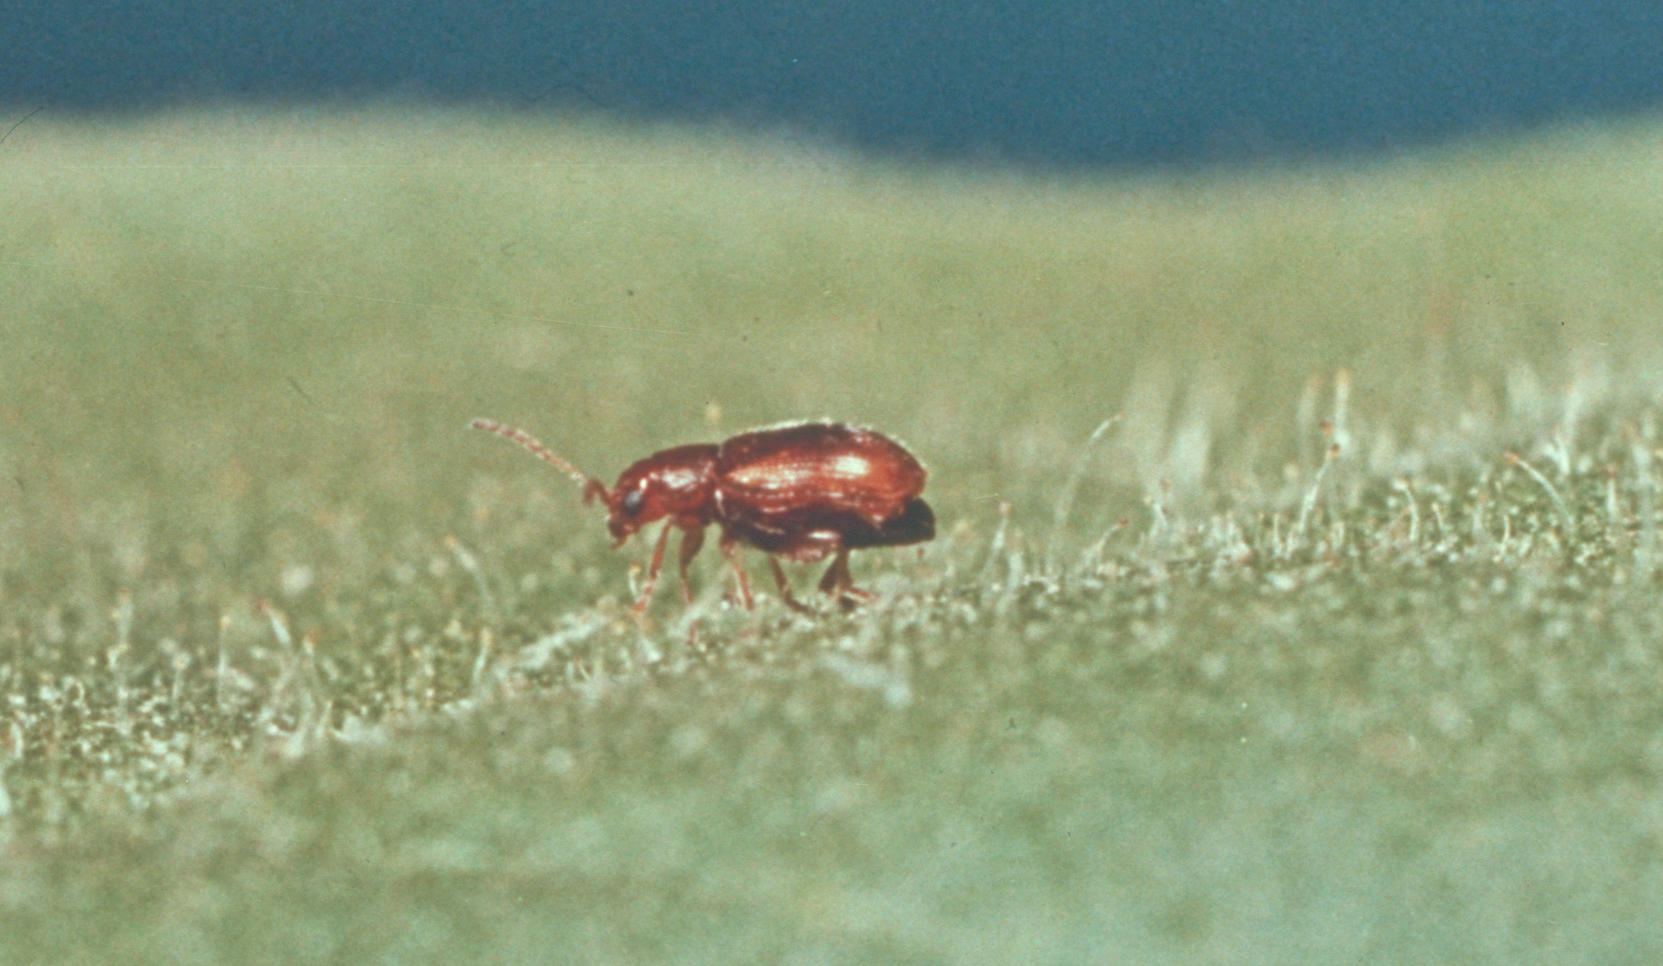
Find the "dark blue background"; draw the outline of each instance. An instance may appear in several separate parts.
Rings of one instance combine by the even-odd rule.
[[[0,0],[0,101],[15,110],[137,108],[207,101],[294,102],[391,95],[439,101],[596,108],[631,116],[734,120],[908,154],[984,157],[1062,165],[1185,162],[1404,147],[1467,133],[1655,109],[1663,102],[1663,3],[1658,0],[1399,0],[1276,0],[1260,3],[1202,0],[896,3],[891,0],[593,0],[478,0],[462,3],[433,0],[181,0],[177,2]]]

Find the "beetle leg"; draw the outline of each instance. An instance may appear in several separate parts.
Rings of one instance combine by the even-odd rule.
[[[768,561],[779,590],[782,601],[790,608],[800,613],[813,613],[812,609],[797,601],[792,592],[786,574],[774,555],[768,555]]]
[[[663,528],[657,541],[649,565],[647,576],[634,607],[635,614],[639,615],[645,612],[653,592],[660,573],[669,535],[672,525],[667,522]]]
[[[688,568],[693,558],[700,552],[704,539],[704,529],[686,529],[680,547],[678,563],[682,593],[686,604],[691,605],[693,600],[688,577]]]
[[[736,578],[737,586],[742,603],[747,610],[754,610],[754,601],[751,594],[747,578],[738,560],[738,547],[737,540],[731,539],[725,533],[719,543],[720,548],[733,570]]]
[[[839,548],[832,563],[825,572],[818,585],[821,592],[829,594],[840,593],[848,582],[847,571],[847,565],[848,549]]]
[[[840,546],[833,561],[819,583],[819,588],[822,592],[833,595],[846,607],[853,601],[870,601],[873,595],[852,585],[852,576],[848,567],[849,549]]]

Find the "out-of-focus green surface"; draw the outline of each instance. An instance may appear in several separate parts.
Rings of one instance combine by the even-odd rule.
[[[576,121],[383,112],[177,115],[114,123],[28,121],[0,150],[0,711],[0,962],[1654,962],[1663,951],[1663,623],[1657,569],[1659,315],[1663,308],[1663,142],[1654,129],[1578,132],[1350,167],[1069,180],[897,168],[697,131],[630,131]],[[651,450],[791,418],[835,416],[902,437],[928,464],[942,537],[923,549],[857,555],[856,577],[880,597],[862,612],[797,619],[767,598],[753,615],[724,608],[717,554],[699,562],[689,611],[666,586],[646,628],[628,619],[629,569],[645,548],[614,552],[566,479],[465,424],[480,415],[520,424],[604,479]]]

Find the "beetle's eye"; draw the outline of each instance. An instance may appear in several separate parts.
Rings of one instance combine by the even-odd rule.
[[[641,511],[644,501],[643,490],[631,490],[623,496],[620,506],[623,512],[628,515],[633,516]]]

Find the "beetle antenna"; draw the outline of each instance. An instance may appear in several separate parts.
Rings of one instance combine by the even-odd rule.
[[[556,454],[529,433],[512,426],[481,418],[470,422],[471,428],[499,435],[516,443],[534,455],[553,465],[574,480],[583,490],[585,504],[598,495],[605,501],[605,485],[578,470],[575,466]]]

